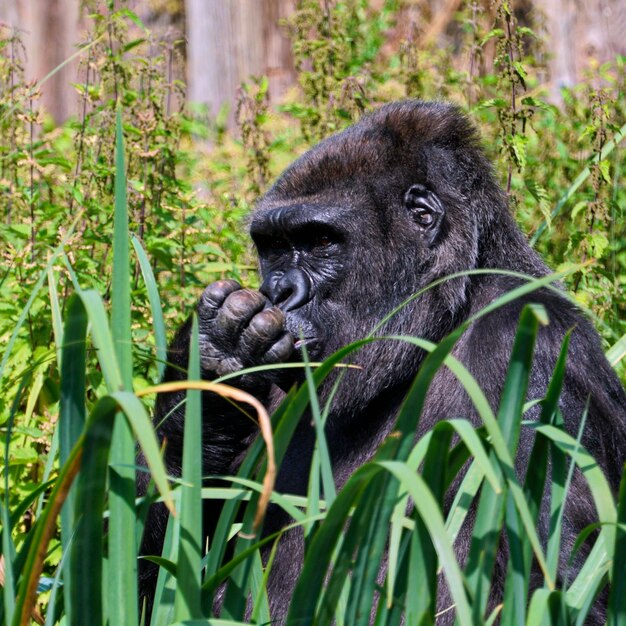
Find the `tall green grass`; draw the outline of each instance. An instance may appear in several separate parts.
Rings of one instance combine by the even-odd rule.
[[[65,324],[60,323],[61,307],[54,286],[49,288],[61,378],[61,400],[58,430],[58,471],[13,510],[1,503],[3,581],[0,618],[6,626],[28,625],[41,600],[47,624],[84,625],[146,623],[138,602],[136,578],[138,549],[147,503],[137,497],[135,457],[136,442],[142,448],[154,486],[146,498],[160,497],[171,511],[163,553],[150,557],[161,567],[150,625],[271,623],[266,587],[278,534],[263,538],[258,531],[268,498],[291,516],[293,527],[302,527],[307,541],[304,565],[286,621],[290,625],[313,624],[366,625],[374,615],[377,626],[435,624],[439,586],[448,585],[458,625],[501,624],[508,626],[582,625],[598,592],[610,581],[609,625],[626,624],[626,473],[616,501],[601,471],[577,440],[562,430],[558,409],[568,339],[557,362],[537,424],[524,424],[527,385],[537,330],[547,319],[542,307],[526,306],[521,316],[500,405],[495,413],[469,371],[450,354],[465,325],[436,345],[417,338],[395,337],[386,340],[411,342],[429,353],[399,412],[393,437],[336,492],[323,427],[329,408],[320,405],[315,392],[331,370],[374,337],[347,346],[317,367],[306,364],[306,384],[288,394],[270,420],[255,400],[225,386],[201,382],[195,320],[187,383],[176,383],[187,390],[182,477],[174,482],[167,477],[154,429],[142,397],[158,388],[134,392],[130,299],[131,268],[121,118],[118,112],[113,277],[110,311],[99,293],[76,288],[65,308]],[[236,476],[222,481],[223,487],[201,487],[199,394],[204,387],[251,403],[262,427],[262,435],[253,443]],[[579,575],[567,584],[555,582],[563,517],[572,463],[578,466],[587,480],[598,512],[598,538]],[[428,387],[440,367],[449,367],[467,391],[483,424],[478,429],[461,417],[442,421],[416,442],[414,437]],[[272,492],[273,478],[297,425],[308,409],[314,418],[317,440],[308,493],[303,497]],[[165,332],[155,280],[138,239],[131,241],[150,295],[157,359],[165,358]],[[505,533],[512,548],[505,581],[503,604],[489,610],[493,563],[501,534]],[[519,477],[513,466],[521,427],[537,431],[527,476]],[[470,552],[464,565],[458,562],[452,545],[474,502],[476,513]],[[200,499],[213,499],[223,511],[205,554]],[[536,529],[540,503],[546,490],[550,495],[552,524],[547,545],[542,545]],[[558,275],[528,281],[480,314],[558,279]],[[52,579],[41,578],[49,566],[48,546],[60,527],[62,558]],[[88,397],[87,376],[94,354],[106,387],[97,398]],[[38,497],[44,502],[34,524],[17,545],[14,540],[25,513]],[[444,493],[462,469],[468,467],[449,511],[443,512]],[[215,593],[227,581],[220,619],[210,617]],[[544,583],[530,590],[531,563],[537,563]],[[33,292],[33,301],[50,273],[46,268]],[[624,352],[620,343],[610,352],[615,360]],[[387,564],[383,585],[378,575],[384,559]],[[10,435],[3,451],[8,465]],[[62,245],[51,258],[63,257]]]

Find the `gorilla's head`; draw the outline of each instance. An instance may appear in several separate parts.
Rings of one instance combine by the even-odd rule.
[[[291,165],[260,201],[251,220],[251,234],[259,254],[263,282],[261,291],[286,312],[288,328],[296,338],[304,337],[312,358],[323,358],[345,344],[363,337],[394,307],[437,278],[475,267],[502,267],[537,273],[542,264],[528,259],[529,250],[509,216],[504,196],[494,180],[491,166],[480,149],[477,133],[466,117],[450,104],[407,101],[384,106],[352,127],[323,141]],[[385,327],[384,332],[408,334],[439,340],[467,309],[470,279],[462,278],[446,282],[412,302]],[[413,378],[420,356],[404,344],[381,342],[362,352],[358,362],[370,371],[362,391],[365,402],[392,381]],[[380,369],[375,363],[393,364]]]

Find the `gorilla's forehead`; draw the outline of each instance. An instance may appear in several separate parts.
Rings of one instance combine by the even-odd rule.
[[[332,195],[345,195],[359,189],[381,183],[410,170],[414,176],[425,173],[418,163],[419,159],[415,159],[415,167],[407,167],[406,160],[416,154],[408,155],[398,146],[398,138],[379,129],[370,130],[356,126],[316,146],[292,164],[282,175],[268,194],[267,199],[274,202],[276,197],[293,200],[315,196]]]
[[[279,178],[263,200],[272,203],[302,203],[308,198],[333,197],[356,190],[368,189],[370,195],[386,194],[394,183],[399,187],[440,178],[443,172],[452,172],[456,169],[457,152],[461,147],[465,155],[473,153],[478,144],[476,132],[463,114],[453,105],[410,100],[385,106],[346,130],[324,140],[294,162]]]
[[[347,201],[343,203],[335,196],[331,202],[323,202],[321,198],[314,202],[306,200],[286,203],[280,199],[273,201],[265,199],[257,205],[250,223],[250,231],[254,234],[270,234],[319,225],[321,226],[344,225],[349,222],[350,215],[354,212],[354,203]]]

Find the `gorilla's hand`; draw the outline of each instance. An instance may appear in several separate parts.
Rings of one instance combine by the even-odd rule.
[[[269,300],[258,291],[243,288],[234,280],[220,280],[208,286],[203,293],[198,304],[199,335],[201,364],[208,379],[233,373],[242,369],[259,365],[285,362],[292,354],[294,347],[293,337],[285,330],[285,315],[279,308],[272,306]],[[246,375],[236,380],[234,384],[251,390],[279,380],[280,376],[275,370]]]

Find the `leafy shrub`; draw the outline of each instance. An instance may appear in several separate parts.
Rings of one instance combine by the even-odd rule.
[[[48,623],[134,623],[137,606],[134,580],[136,540],[127,529],[143,526],[145,503],[134,504],[134,433],[143,447],[159,492],[177,506],[164,552],[155,624],[206,616],[215,588],[228,576],[239,585],[231,593],[230,624],[243,619],[249,596],[257,623],[269,620],[258,539],[251,538],[261,493],[268,495],[257,464],[270,440],[256,442],[236,481],[201,493],[203,497],[228,500],[200,580],[198,530],[196,454],[191,447],[182,484],[168,486],[148,417],[151,398],[165,359],[165,326],[174,327],[193,305],[199,287],[224,274],[254,284],[257,277],[241,225],[248,208],[278,172],[311,141],[343,127],[380,102],[403,96],[450,98],[473,112],[509,191],[516,217],[548,260],[558,269],[575,268],[564,280],[579,301],[595,313],[616,365],[626,352],[626,269],[621,152],[616,147],[626,131],[623,58],[601,69],[603,88],[577,87],[563,93],[563,107],[549,105],[540,77],[539,41],[528,25],[520,26],[506,1],[499,1],[494,24],[476,1],[463,6],[450,27],[452,46],[443,49],[413,26],[404,34],[396,22],[408,15],[401,3],[387,0],[378,13],[362,0],[329,1],[301,0],[289,26],[299,67],[299,92],[275,112],[266,104],[267,83],[260,77],[243,88],[239,102],[241,140],[202,126],[182,108],[184,88],[170,73],[179,53],[179,42],[156,42],[130,10],[91,14],[92,25],[82,46],[83,81],[73,86],[81,97],[81,115],[58,129],[37,109],[38,88],[23,82],[24,53],[18,35],[0,27],[0,236],[4,244],[0,283],[0,424],[6,441],[1,513],[4,575],[0,614],[5,623],[25,623],[42,602]],[[535,475],[520,485],[510,471],[514,447],[504,437],[505,423],[520,424],[524,407],[502,405],[497,419],[482,407],[485,426],[472,435],[462,421],[443,422],[414,446],[415,424],[406,422],[394,448],[386,447],[336,495],[328,479],[332,469],[323,453],[317,459],[310,491],[306,499],[279,493],[270,497],[303,527],[310,546],[290,619],[355,624],[362,605],[378,594],[380,623],[394,624],[402,611],[412,623],[436,590],[440,565],[454,591],[460,623],[480,623],[485,598],[466,593],[490,572],[459,569],[449,549],[479,485],[492,505],[510,501],[504,520],[487,519],[473,532],[499,532],[505,525],[542,566],[545,586],[528,598],[529,569],[511,573],[501,623],[583,623],[591,600],[609,575],[611,620],[624,619],[624,486],[616,503],[592,460],[554,424],[554,407],[547,402],[536,454],[571,460],[584,467],[602,522],[600,540],[580,576],[565,589],[552,588],[560,535],[557,524],[545,551],[536,541],[532,497],[542,486]],[[273,417],[277,463],[292,428],[314,397],[310,386],[291,394]],[[446,520],[441,511],[441,490],[434,480],[451,459],[473,463]],[[389,569],[384,589],[377,588],[363,557],[389,541]],[[446,359],[451,345],[445,341],[430,355],[434,370]],[[534,334],[539,314],[526,311],[519,331]],[[354,345],[314,372],[316,384]],[[526,373],[533,355],[519,351],[512,355]],[[452,364],[478,399],[481,392],[460,366]],[[423,372],[416,382],[417,403],[430,382]],[[356,554],[351,549],[357,531],[369,537]],[[193,141],[208,136],[214,144],[208,155]],[[109,511],[109,535],[103,544],[102,512]],[[407,516],[403,503],[409,495],[420,504]],[[371,510],[379,493],[387,494],[376,517]],[[554,471],[547,488],[556,494],[559,476]],[[327,566],[333,570],[331,585],[321,588]],[[450,433],[463,433],[461,444],[451,448]],[[225,545],[233,534],[234,556],[226,556]],[[426,558],[433,543],[439,560]],[[125,141],[125,164],[120,159],[122,134]],[[240,508],[244,526],[233,526]],[[125,248],[131,232],[133,255]]]

